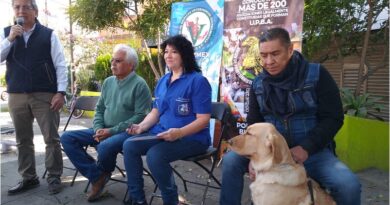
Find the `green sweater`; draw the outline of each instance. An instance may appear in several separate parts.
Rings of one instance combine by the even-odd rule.
[[[110,128],[109,132],[113,135],[125,131],[127,127],[128,127],[134,123],[140,123],[149,112],[151,108],[151,104],[152,100],[149,88],[144,79],[133,72],[123,79],[119,80],[114,76],[109,77],[103,82],[101,95],[97,104],[93,124],[93,128],[95,132],[99,129],[106,128]]]

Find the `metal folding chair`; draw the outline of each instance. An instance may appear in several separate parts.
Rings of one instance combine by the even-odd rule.
[[[77,98],[76,103],[75,105],[71,111],[64,128],[62,132],[66,131],[67,128],[71,119],[72,119],[73,114],[76,109],[80,110],[89,111],[94,111],[99,98],[99,96],[81,96]],[[78,170],[76,168],[72,167],[68,167],[64,166],[63,168],[71,170],[74,170],[75,172],[72,179],[70,186],[74,186],[73,185],[78,174]],[[44,179],[47,173],[47,169],[45,169],[45,171],[42,177]],[[87,145],[84,149],[86,151],[88,147]],[[62,147],[61,150],[63,151]]]
[[[214,136],[213,145],[204,153],[199,155],[181,159],[182,161],[193,162],[205,171],[208,175],[206,183],[201,183],[191,180],[185,179],[176,169],[172,168],[174,173],[183,181],[184,188],[186,192],[188,192],[187,183],[190,183],[206,187],[203,192],[202,202],[201,205],[205,204],[206,195],[209,188],[221,189],[221,182],[214,176],[213,172],[215,168],[218,161],[218,155],[220,151],[222,142],[226,133],[227,129],[230,124],[231,120],[233,119],[231,113],[229,106],[225,103],[213,102],[212,105],[212,109],[211,118],[220,121],[221,125],[221,129],[218,135]],[[157,189],[157,185],[156,185],[153,193],[150,200],[149,204],[152,204],[154,197],[162,197],[156,194]],[[206,159],[211,159],[212,161],[211,166],[203,165],[202,161]],[[213,180],[216,185],[210,185]]]

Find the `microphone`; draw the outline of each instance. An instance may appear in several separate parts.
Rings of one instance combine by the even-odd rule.
[[[16,20],[16,24],[23,26],[24,22],[24,17],[17,17]]]
[[[16,17],[15,22],[17,25],[23,26],[23,25],[25,21],[23,16],[19,16],[21,17]],[[16,46],[17,42],[15,41],[14,45],[13,43],[14,49],[14,53],[16,49]],[[15,37],[17,38],[22,38],[22,34],[17,36]]]

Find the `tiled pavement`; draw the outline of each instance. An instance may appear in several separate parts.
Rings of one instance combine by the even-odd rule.
[[[18,195],[8,196],[7,191],[11,186],[15,185],[20,178],[17,169],[16,152],[12,151],[1,155],[1,205],[54,205],[58,204],[69,205],[80,205],[89,204],[86,199],[86,195],[83,191],[87,183],[86,179],[79,174],[73,187],[69,185],[74,172],[65,168],[62,179],[63,183],[63,191],[56,195],[48,195],[47,183],[44,179],[40,179],[41,183],[39,187]],[[389,177],[388,172],[384,172],[374,169],[369,169],[357,173],[362,183],[362,205],[384,205],[389,203]],[[103,199],[92,204],[105,204],[110,205],[117,204],[121,204],[126,191],[126,185],[118,182],[110,181],[107,185]],[[185,192],[181,181],[176,178],[176,182],[179,188],[180,195],[191,204],[200,204],[202,193],[202,187],[189,184],[188,187],[189,191]],[[182,162],[176,162],[172,165],[186,177],[190,177],[200,181],[204,180],[206,175],[202,170],[190,163]],[[39,129],[35,123],[34,129],[36,136],[34,140],[36,147],[36,162],[38,175],[42,176],[44,169],[44,143]],[[77,120],[72,120],[69,129],[79,129],[91,126],[92,120],[87,118],[82,118]],[[219,190],[213,189],[209,189],[207,196],[206,204],[211,205],[218,205]],[[1,127],[13,126],[7,112],[0,112]],[[149,198],[154,187],[152,180],[148,177],[145,177],[145,192]],[[250,204],[250,199],[248,185],[248,180],[246,177],[246,181],[243,199],[243,204]],[[14,140],[14,134],[1,135],[1,140]],[[72,166],[65,154],[64,157],[64,162],[66,166]],[[161,199],[157,198],[153,202],[154,205],[162,205]],[[61,129],[66,121],[65,114],[61,119]],[[114,176],[118,179],[122,178],[118,172],[114,172]],[[122,167],[122,156],[118,156],[118,162]],[[217,176],[220,177],[220,167],[215,170]],[[94,155],[93,150],[89,150]]]

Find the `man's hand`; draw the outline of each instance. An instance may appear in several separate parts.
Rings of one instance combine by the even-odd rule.
[[[10,33],[8,37],[6,38],[11,42],[13,42],[17,36],[22,36],[23,32],[23,27],[20,25],[13,25],[10,30]]]
[[[305,150],[300,146],[296,146],[290,149],[293,159],[297,162],[297,163],[302,164],[307,160],[308,156],[308,154],[306,150]]]
[[[167,130],[168,131],[162,132],[157,134],[157,137],[160,139],[162,139],[166,141],[174,141],[181,138],[182,137],[183,137],[182,133],[180,128],[171,128]]]
[[[98,129],[93,137],[94,137],[94,140],[98,142],[102,141],[107,138],[111,136],[110,131],[109,133],[109,129],[105,128],[101,129]]]
[[[50,109],[55,110],[53,111],[57,111],[61,109],[64,104],[65,101],[64,96],[60,93],[58,93],[54,95],[51,101],[51,105]]]

